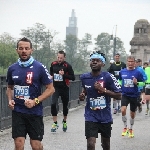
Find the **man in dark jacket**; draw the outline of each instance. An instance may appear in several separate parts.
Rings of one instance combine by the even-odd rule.
[[[68,111],[69,93],[69,80],[70,80],[74,81],[75,79],[74,72],[71,65],[67,62],[65,61],[66,55],[67,54],[63,51],[59,51],[57,55],[57,61],[52,62],[51,65],[50,69],[50,73],[53,78],[53,83],[55,90],[55,91],[52,97],[51,110],[51,115],[52,113],[54,124],[53,122],[51,132],[56,132],[56,129],[58,129],[57,119],[57,115],[58,111],[57,109],[58,99],[60,95],[63,105],[63,116],[64,114],[63,123],[63,131],[66,132],[67,128],[67,121],[66,123]]]
[[[120,70],[126,68],[126,64],[125,63],[120,61],[120,55],[121,54],[117,53],[114,58],[115,60],[115,61],[112,65],[111,63],[109,70],[108,68],[108,72],[109,72],[115,76],[118,81],[119,77],[119,74]],[[121,100],[117,100],[117,102],[114,98],[113,104],[114,110],[114,114],[117,114],[115,113],[120,112],[120,107],[121,109],[120,104]]]

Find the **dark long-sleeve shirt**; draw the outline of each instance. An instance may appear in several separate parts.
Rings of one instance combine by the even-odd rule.
[[[108,72],[112,74],[118,79],[119,79],[119,74],[120,70],[126,68],[126,64],[123,62],[116,62],[112,64],[111,65],[108,70]]]
[[[55,61],[51,63],[50,72],[51,76],[53,76],[53,79],[54,87],[65,87],[69,85],[69,80],[70,80],[74,81],[75,79],[74,72],[71,65],[67,62],[65,61],[59,64],[57,61]],[[64,75],[63,76],[59,75],[59,71],[62,70],[64,71]]]

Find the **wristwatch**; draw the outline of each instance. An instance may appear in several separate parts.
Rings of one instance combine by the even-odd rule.
[[[35,101],[35,105],[39,104],[40,102],[38,98],[35,98],[34,101]]]

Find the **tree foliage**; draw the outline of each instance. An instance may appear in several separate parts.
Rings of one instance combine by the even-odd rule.
[[[82,39],[78,39],[76,36],[72,35],[67,35],[65,40],[60,42],[54,40],[55,37],[58,33],[55,31],[51,31],[47,29],[45,25],[38,23],[36,23],[33,27],[29,27],[26,29],[22,29],[21,31],[21,35],[30,39],[33,45],[33,51],[34,49],[33,56],[34,58],[49,67],[52,61],[56,60],[56,55],[59,50],[65,50],[67,55],[66,60],[72,65],[75,72],[76,73],[82,73],[90,70],[89,67],[89,60],[90,54],[93,50],[90,49],[92,42],[92,38],[91,34],[87,33],[86,32],[84,36]],[[3,33],[5,34],[0,35],[0,72],[2,74],[6,73],[6,68],[7,70],[8,66],[17,61],[18,57],[18,56],[15,50],[17,41],[7,33]],[[106,70],[109,66],[109,60],[113,58],[113,45],[110,45],[111,36],[107,33],[100,33],[95,39],[95,51],[99,51],[99,50],[105,54],[107,61],[107,62],[104,69]],[[123,43],[120,38],[116,37],[116,52],[118,52],[121,54],[121,58],[124,62],[126,58],[126,54]]]
[[[34,50],[33,57],[37,60],[41,62],[47,66],[49,66],[53,56],[54,56],[55,52],[53,51],[51,46],[53,42],[53,40],[55,36],[58,33],[54,31],[50,31],[49,29],[46,29],[45,25],[38,23],[37,23],[32,27],[28,27],[28,29],[25,29],[21,30],[21,35],[26,37],[32,40]]]
[[[111,40],[111,35],[110,35],[107,33],[102,33],[98,35],[96,39],[95,37],[96,44],[95,42],[96,48],[94,49],[102,52],[105,54],[106,58],[107,61],[105,66],[104,69],[105,71],[109,66],[110,59],[113,59],[113,55],[114,47],[113,43],[111,46],[110,42],[112,39]],[[116,53],[119,53],[121,56],[121,60],[125,61],[126,57],[126,54],[123,43],[120,38],[116,37]]]
[[[68,35],[67,37],[66,35],[66,40],[64,41],[65,43],[65,48],[67,56],[67,59],[66,60],[72,65],[74,70],[75,70],[76,73],[83,73],[83,72],[88,70],[87,57],[89,56],[88,47],[91,42],[90,39],[87,39],[85,34],[85,37],[81,40],[77,39],[77,37],[73,35]]]
[[[15,49],[16,48],[15,43],[15,41],[13,37],[12,37],[7,33],[2,33],[4,34],[0,35],[0,54],[1,52],[0,59],[0,64],[1,68],[0,70],[0,74],[5,74],[8,67],[8,66],[17,61],[18,56]]]

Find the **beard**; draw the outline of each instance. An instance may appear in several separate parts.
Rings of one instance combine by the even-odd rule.
[[[92,69],[92,72],[98,72],[102,69],[98,68],[100,69]]]
[[[22,58],[22,55],[19,55],[20,60],[23,62],[27,61],[31,58],[30,57],[29,55],[26,59]]]

